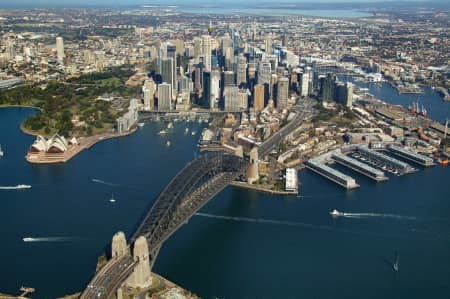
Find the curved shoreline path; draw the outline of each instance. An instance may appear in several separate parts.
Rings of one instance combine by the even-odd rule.
[[[54,153],[42,152],[34,153],[28,152],[25,158],[27,162],[35,164],[44,164],[61,163],[65,163],[85,149],[88,149],[97,143],[105,140],[113,138],[126,136],[131,134],[135,132],[138,128],[133,128],[132,130],[122,133],[105,133],[87,137],[80,137],[77,144],[69,145],[68,150],[62,153]],[[36,136],[36,135],[26,131],[22,129],[25,133]]]

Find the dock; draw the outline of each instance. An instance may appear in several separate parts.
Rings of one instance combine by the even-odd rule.
[[[332,154],[332,159],[336,162],[355,171],[368,177],[378,182],[384,181],[388,180],[384,172],[373,167],[365,164],[353,158],[347,156],[341,153],[336,152]]]
[[[371,162],[375,162],[382,165],[386,166],[390,166],[391,168],[395,169],[397,173],[401,175],[411,173],[417,170],[410,165],[406,163],[386,155],[369,148],[365,145],[357,147],[357,151],[360,155],[364,156]]]
[[[426,167],[432,166],[436,165],[435,164],[432,158],[419,154],[413,152],[396,145],[390,145],[388,148],[389,151],[398,156],[411,161],[415,163]]]
[[[326,178],[334,182],[348,190],[358,188],[359,186],[353,178],[342,173],[328,166],[324,162],[313,159],[305,162],[305,166],[309,169]]]

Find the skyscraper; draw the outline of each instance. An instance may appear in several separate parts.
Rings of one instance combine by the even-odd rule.
[[[271,78],[271,67],[270,63],[260,63],[258,67],[258,73],[257,80],[258,84],[270,84]]]
[[[334,95],[335,83],[337,79],[336,75],[333,73],[327,73],[326,78],[322,79],[321,90],[320,89],[321,100],[326,102],[330,102],[334,100]]]
[[[226,86],[224,89],[224,107],[226,111],[238,111],[239,109],[239,90],[237,86]]]
[[[142,90],[144,99],[144,107],[146,110],[150,110],[154,105],[154,95],[156,91],[156,85],[154,81],[152,80],[146,80],[145,82]]]
[[[255,110],[260,111],[264,109],[264,98],[265,90],[264,85],[258,84],[257,83],[254,87],[253,102],[253,106]]]
[[[161,62],[161,70],[162,82],[168,83],[169,84],[173,87],[175,84],[175,78],[174,69],[173,67],[174,63],[173,58],[163,58]]]
[[[289,83],[289,79],[285,77],[283,77],[278,79],[277,88],[277,108],[279,109],[283,109],[287,108],[288,100]]]
[[[61,37],[57,37],[56,40],[57,59],[58,62],[62,64],[65,56],[64,49],[64,45],[63,38]]]
[[[171,85],[167,83],[163,83],[158,85],[158,110],[162,110],[167,111],[171,110],[172,89]]]
[[[309,92],[309,73],[304,72],[304,73],[301,74],[300,89],[300,94],[303,98],[304,97],[308,96]]]
[[[211,69],[211,37],[208,35],[203,35],[202,38],[202,51],[205,58],[204,62],[205,70],[210,71]]]
[[[246,84],[247,82],[247,60],[243,55],[239,55],[237,58],[237,85],[239,86],[242,84]]]

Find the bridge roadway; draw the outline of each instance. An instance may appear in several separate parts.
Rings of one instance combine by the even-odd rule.
[[[248,165],[247,161],[236,156],[222,153],[206,153],[186,165],[172,180],[161,193],[130,240],[132,244],[139,236],[146,236],[149,248],[149,259],[152,266],[163,243],[168,238],[194,214],[219,192],[239,176],[246,172]],[[110,298],[132,272],[136,262],[128,253],[127,255],[109,261],[106,266],[99,271],[91,281],[81,296],[80,299],[95,298]],[[311,112],[312,102],[308,99],[303,102],[303,106],[293,107],[297,114],[294,119],[260,146],[258,152],[260,157],[267,155],[284,138],[295,128],[301,124],[307,114]]]

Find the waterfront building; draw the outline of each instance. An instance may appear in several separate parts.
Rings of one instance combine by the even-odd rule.
[[[254,87],[253,100],[253,108],[258,111],[260,111],[264,109],[265,89],[264,85],[258,84],[257,83]]]
[[[156,91],[156,86],[155,82],[151,79],[145,81],[142,89],[144,102],[144,108],[145,110],[149,110],[153,108],[154,106],[154,95]]]
[[[138,120],[138,114],[137,99],[131,99],[130,102],[127,112],[116,120],[116,130],[120,133],[122,133],[128,131],[135,125]]]
[[[158,110],[168,111],[171,110],[172,89],[172,85],[167,83],[163,83],[158,85]]]
[[[247,181],[249,184],[253,184],[255,182],[259,179],[259,164],[258,149],[259,148],[255,147],[250,151],[249,157],[250,155],[250,164],[248,168],[247,175]]]
[[[63,153],[67,151],[68,149],[69,144],[65,138],[64,136],[61,136],[57,134],[54,134],[51,138],[47,140],[46,138],[40,135],[37,136],[35,141],[30,147],[29,152],[32,153],[44,152],[49,153]]]
[[[277,108],[279,109],[283,109],[287,108],[288,101],[289,83],[289,79],[285,77],[283,77],[278,79],[277,88]]]
[[[65,56],[64,49],[64,45],[63,38],[61,37],[57,37],[56,39],[56,43],[57,59],[58,63],[62,64]]]
[[[298,180],[297,173],[296,169],[292,168],[288,168],[286,169],[285,184],[285,191],[287,191],[294,192],[298,190]]]

